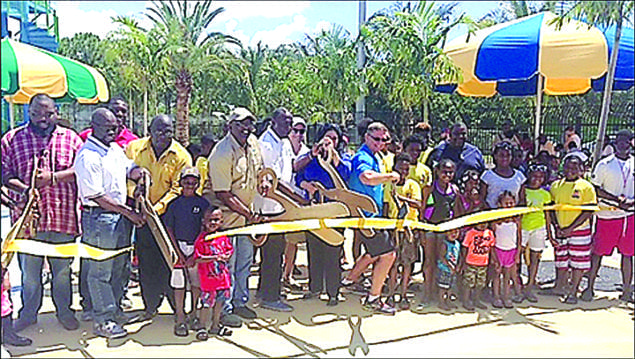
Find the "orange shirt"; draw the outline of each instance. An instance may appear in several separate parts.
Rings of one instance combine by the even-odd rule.
[[[466,234],[463,242],[463,246],[467,247],[466,263],[470,265],[479,266],[484,266],[488,265],[489,254],[490,250],[495,244],[495,235],[489,228],[483,231],[475,229],[471,229]]]

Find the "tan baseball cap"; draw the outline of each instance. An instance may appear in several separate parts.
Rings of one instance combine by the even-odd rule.
[[[181,171],[180,178],[181,179],[183,179],[189,176],[190,177],[194,177],[200,180],[201,176],[199,170],[195,167],[186,167]]]
[[[229,122],[237,121],[241,121],[245,119],[250,117],[255,121],[257,120],[256,116],[255,116],[247,109],[243,107],[238,107],[231,111],[229,118]]]

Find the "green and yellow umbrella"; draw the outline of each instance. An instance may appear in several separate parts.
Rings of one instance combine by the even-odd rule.
[[[5,38],[1,42],[1,94],[8,102],[16,104],[27,104],[32,96],[39,93],[45,93],[59,101],[77,101],[83,104],[91,104],[108,101],[109,97],[108,87],[105,78],[94,68],[76,61],[45,50]]]

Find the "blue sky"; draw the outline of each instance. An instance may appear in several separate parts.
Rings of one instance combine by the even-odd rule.
[[[358,17],[358,1],[215,1],[214,3],[225,8],[224,12],[215,19],[211,29],[233,35],[242,41],[244,45],[254,46],[259,40],[272,47],[304,39],[306,34],[314,35],[334,24],[342,25],[353,35],[357,35]],[[143,24],[148,24],[148,20],[143,15],[143,11],[153,4],[149,1],[53,1],[53,5],[56,10],[60,21],[59,28],[61,37],[70,36],[79,32],[92,32],[102,37],[109,31],[115,29],[115,25],[110,21],[111,16],[130,15],[135,17]],[[476,19],[498,6],[499,1],[459,1],[459,9]],[[377,11],[389,7],[393,1],[367,1],[367,18]],[[464,30],[458,29],[449,35],[450,39],[457,36]]]

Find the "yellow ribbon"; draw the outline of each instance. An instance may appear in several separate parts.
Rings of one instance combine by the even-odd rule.
[[[576,206],[559,204],[542,207],[523,207],[505,208],[482,211],[457,218],[436,225],[413,220],[378,218],[364,218],[358,217],[309,219],[263,223],[245,226],[211,234],[206,237],[207,241],[222,236],[275,234],[329,228],[380,229],[398,229],[409,228],[435,232],[445,232],[450,230],[519,215],[548,210],[565,211],[575,210],[580,211],[614,210],[616,207],[600,205]],[[133,249],[133,247],[128,247],[117,250],[105,250],[90,246],[83,243],[53,244],[26,239],[17,239],[8,245],[7,252],[18,252],[41,256],[60,257],[76,257],[100,260],[111,258]]]
[[[610,209],[615,207],[593,205],[577,206],[559,204],[542,207],[520,207],[495,209],[478,212],[447,221],[437,225],[411,220],[380,218],[362,218],[358,217],[340,218],[307,219],[301,220],[261,223],[210,234],[205,239],[210,240],[222,236],[247,235],[277,234],[305,230],[314,230],[326,227],[333,228],[376,229],[400,229],[406,227],[434,232],[443,232],[477,224],[520,215],[541,211],[555,210],[562,211],[596,211]]]
[[[18,252],[41,256],[60,257],[75,257],[86,258],[101,261],[114,257],[122,253],[130,251],[134,247],[127,247],[116,250],[104,250],[82,243],[53,244],[27,239],[16,239],[8,245],[6,252]]]

